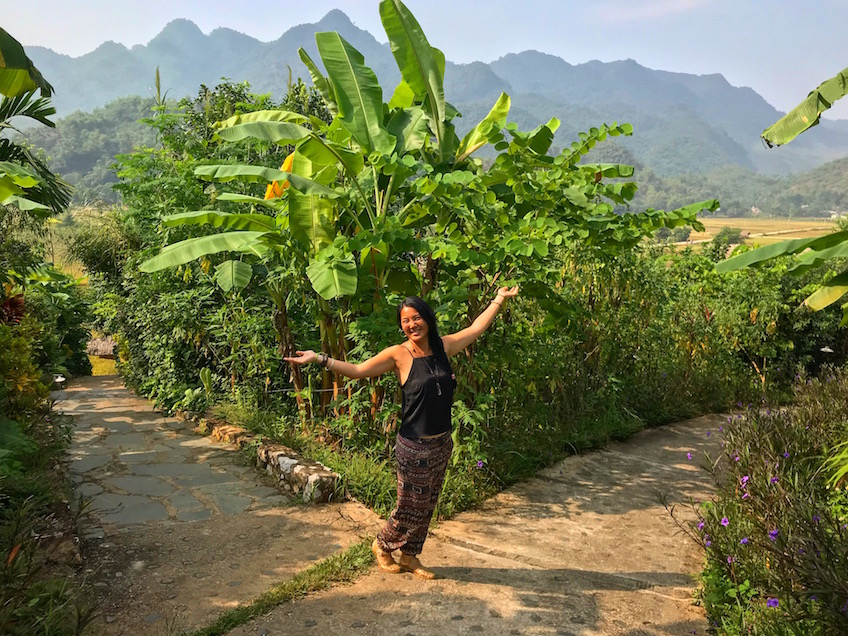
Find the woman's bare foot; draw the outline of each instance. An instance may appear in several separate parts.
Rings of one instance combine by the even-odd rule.
[[[415,556],[404,554],[402,554],[399,560],[399,567],[404,571],[410,572],[419,577],[426,579],[431,580],[436,578],[436,574],[430,570],[426,569]]]
[[[399,573],[403,571],[400,565],[395,562],[390,552],[384,551],[379,545],[376,539],[372,542],[372,551],[381,570],[388,573]]]

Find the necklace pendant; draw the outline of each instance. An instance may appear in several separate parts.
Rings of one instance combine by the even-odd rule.
[[[437,395],[441,396],[442,394],[442,392],[440,384],[437,381],[436,385],[437,391]]]

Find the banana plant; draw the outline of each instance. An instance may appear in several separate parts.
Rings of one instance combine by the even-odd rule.
[[[27,148],[4,136],[7,131],[12,130],[21,133],[11,123],[12,118],[23,117],[51,127],[56,125],[48,118],[56,113],[48,98],[53,90],[26,54],[20,43],[0,27],[0,95],[4,95],[0,102],[0,206],[11,205],[36,216],[45,217],[52,212],[61,212],[69,206],[71,186],[51,172],[44,163]],[[41,97],[35,98],[35,91],[40,91]]]
[[[328,351],[343,359],[348,349],[345,313],[365,315],[386,310],[388,295],[433,292],[439,279],[453,282],[443,302],[472,305],[502,275],[538,281],[539,294],[552,286],[541,284],[560,269],[555,247],[579,242],[609,251],[629,248],[659,226],[698,225],[696,214],[701,209],[716,209],[718,202],[710,201],[669,212],[650,210],[636,214],[617,214],[613,207],[628,204],[636,190],[632,183],[607,181],[631,177],[632,167],[610,164],[585,164],[585,154],[608,137],[632,134],[632,126],[615,124],[591,129],[556,157],[549,154],[559,122],[555,118],[527,132],[508,122],[511,98],[502,93],[486,116],[460,140],[452,123],[459,112],[446,101],[444,87],[445,58],[441,51],[431,46],[414,16],[400,0],[381,0],[379,13],[402,78],[387,104],[375,74],[358,51],[338,33],[317,33],[316,42],[323,70],[302,50],[298,52],[334,117],[331,123],[278,110],[238,115],[215,126],[220,142],[257,141],[295,147],[286,170],[249,165],[205,166],[196,170],[197,177],[220,184],[232,181],[264,184],[269,199],[221,192],[216,200],[250,205],[251,212],[237,213],[204,210],[165,217],[163,226],[203,225],[220,231],[167,246],[140,267],[149,273],[219,252],[236,252],[243,256],[220,265],[216,278],[231,289],[249,284],[251,267],[243,260],[262,259],[293,289],[303,290],[306,281],[318,307],[321,338]],[[499,153],[488,171],[474,154],[487,145]],[[278,281],[270,292],[279,312],[285,308],[285,293]]]
[[[40,90],[42,96],[48,97],[53,93],[53,88],[44,78],[26,54],[21,44],[6,31],[0,27],[0,94],[10,97],[15,97]]]
[[[792,239],[742,253],[716,264],[716,271],[722,273],[765,264],[779,257],[797,255],[796,263],[789,271],[800,275],[812,268],[833,260],[848,257],[848,231],[842,231],[811,239]],[[804,131],[819,123],[821,114],[832,106],[834,102],[848,94],[848,67],[835,76],[825,81],[786,115],[764,131],[761,136],[769,147],[788,143]],[[821,287],[805,299],[804,304],[814,311],[819,311],[841,300],[848,292],[848,270],[828,276]],[[848,325],[848,302],[841,305],[843,312],[842,326]]]

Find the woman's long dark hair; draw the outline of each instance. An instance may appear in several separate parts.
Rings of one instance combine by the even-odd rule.
[[[401,327],[401,310],[405,307],[410,307],[416,310],[425,321],[428,326],[428,339],[431,350],[436,357],[447,362],[447,357],[441,337],[440,337],[436,323],[436,317],[433,310],[426,301],[416,296],[409,296],[404,299],[397,308],[397,318],[398,326]]]

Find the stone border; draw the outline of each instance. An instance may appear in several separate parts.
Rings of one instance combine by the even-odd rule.
[[[231,425],[224,421],[216,418],[186,411],[176,411],[175,416],[179,419],[195,423],[197,430],[209,435],[215,440],[230,443],[242,448],[255,445],[257,464],[278,480],[278,485],[296,493],[302,493],[303,502],[322,503],[330,501],[336,493],[340,480],[340,476],[319,462],[305,459],[295,451],[283,445],[264,441],[246,429]]]

